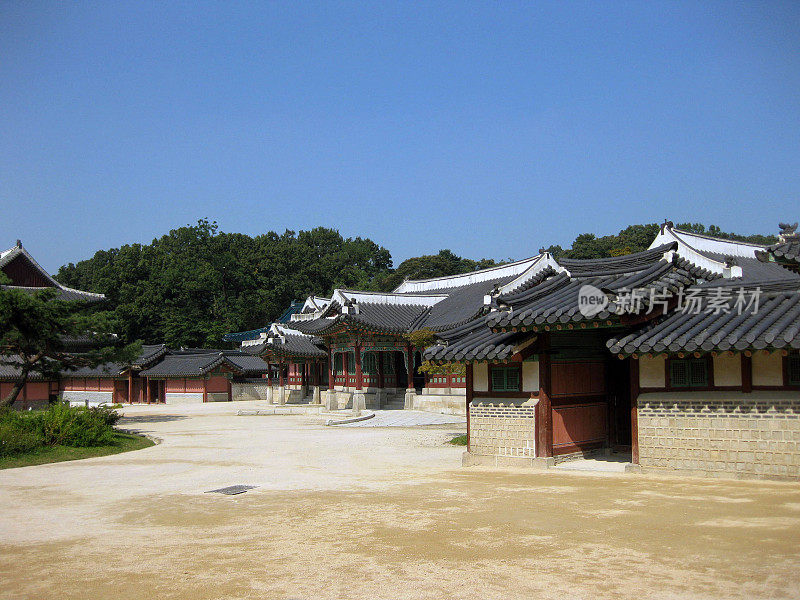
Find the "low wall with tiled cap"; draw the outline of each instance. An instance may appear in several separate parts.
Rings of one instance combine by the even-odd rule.
[[[414,394],[412,406],[413,410],[418,410],[442,414],[461,415],[466,415],[466,394],[464,388],[453,388],[429,389],[425,388],[422,394]]]
[[[639,457],[641,467],[650,470],[680,470],[702,475],[731,476],[749,478],[771,478],[800,479],[800,391],[756,391],[749,393],[719,392],[659,392],[641,394],[638,400]]]
[[[269,385],[266,381],[263,383],[246,382],[238,383],[235,382],[231,384],[231,396],[233,401],[268,401],[268,393]]]
[[[515,402],[510,399],[498,399],[474,401],[470,407],[470,454],[477,456],[506,457],[521,457],[530,458],[535,457],[535,401]]]

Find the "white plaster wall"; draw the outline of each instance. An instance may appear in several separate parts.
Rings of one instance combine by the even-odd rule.
[[[779,386],[783,385],[783,365],[781,353],[766,354],[758,352],[752,355],[752,369],[753,373],[752,380],[752,385]]]
[[[714,384],[717,386],[741,386],[742,382],[741,371],[741,359],[739,355],[730,356],[728,355],[720,355],[713,358],[714,378]]]
[[[539,390],[539,361],[530,361],[528,362],[523,362],[522,367],[523,391],[530,391],[534,392]]]
[[[76,406],[97,405],[104,403],[112,403],[113,399],[113,392],[109,391],[62,391],[60,400],[69,402],[70,406]]]
[[[640,387],[665,388],[665,357],[657,357],[649,358],[644,356],[639,359],[639,382]]]
[[[203,403],[203,393],[165,393],[165,404],[184,404]]]
[[[473,389],[476,391],[488,391],[488,363],[475,363],[473,366]]]

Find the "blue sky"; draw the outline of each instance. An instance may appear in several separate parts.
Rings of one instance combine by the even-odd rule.
[[[800,220],[800,3],[656,2],[253,3],[0,3],[0,248],[10,247],[18,237],[49,270],[90,256],[97,250],[151,239],[204,216],[218,221],[222,230],[252,233],[335,226],[346,236],[368,236],[389,249],[396,260],[449,248],[465,257],[521,258],[553,243],[568,245],[578,233],[610,234],[631,223],[692,220],[744,233],[776,233],[778,220]]]

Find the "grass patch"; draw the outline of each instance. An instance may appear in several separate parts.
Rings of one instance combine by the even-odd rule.
[[[461,446],[466,446],[467,444],[467,436],[468,435],[464,434],[462,435],[456,436],[449,441],[449,443],[454,445]]]
[[[101,446],[85,447],[52,446],[40,447],[25,453],[8,456],[0,457],[0,469],[4,469],[83,459],[109,455],[141,449],[155,445],[152,441],[144,436],[115,432],[111,444]]]

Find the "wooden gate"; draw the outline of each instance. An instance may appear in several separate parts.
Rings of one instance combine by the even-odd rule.
[[[552,362],[552,407],[553,451],[554,455],[564,454],[606,446],[608,442],[608,413],[606,363],[601,359],[575,359]]]

